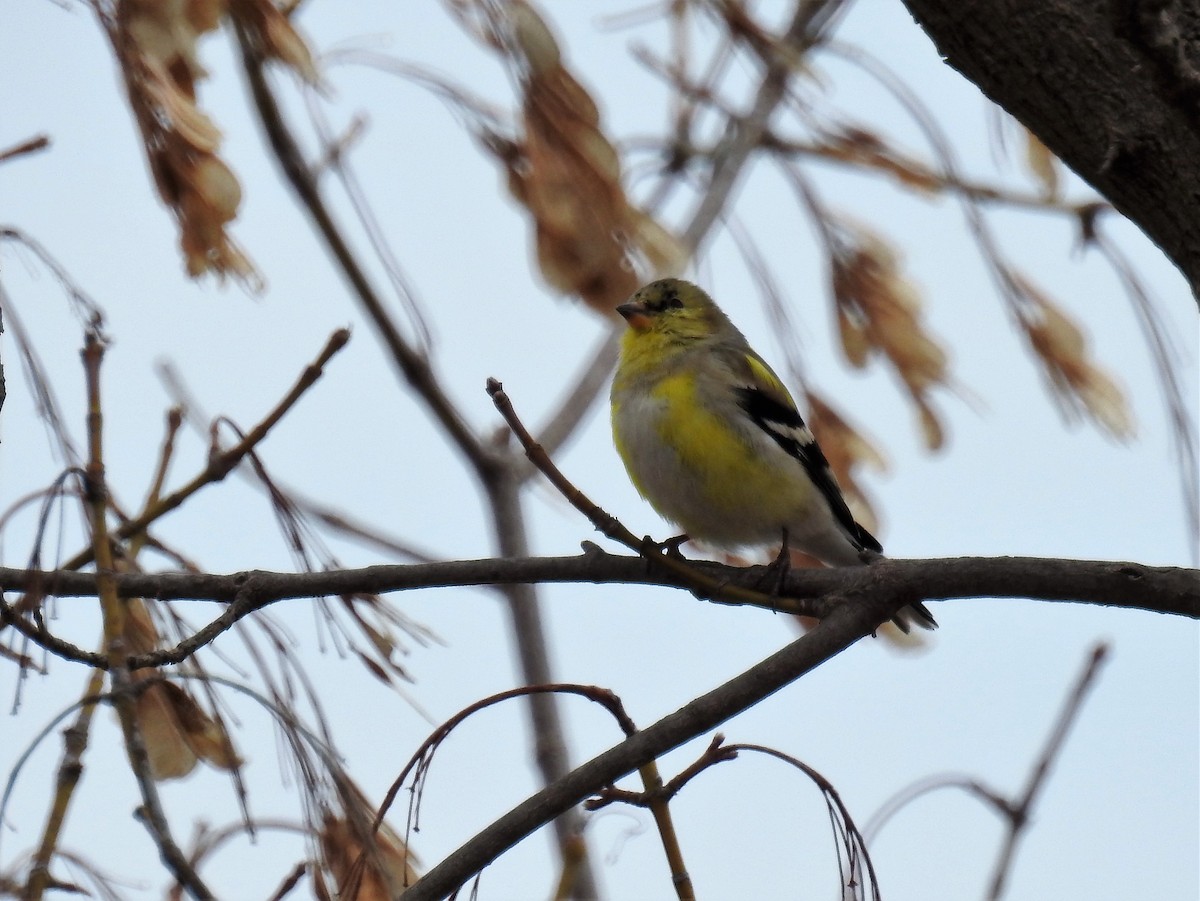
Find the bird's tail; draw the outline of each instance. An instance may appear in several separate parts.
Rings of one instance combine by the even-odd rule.
[[[926,606],[920,602],[916,602],[900,609],[892,619],[893,623],[906,634],[910,632],[913,624],[927,630],[934,630],[938,629],[938,624]]]

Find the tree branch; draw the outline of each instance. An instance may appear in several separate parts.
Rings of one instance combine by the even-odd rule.
[[[1123,0],[1091,3],[1074,0],[982,0],[966,5],[957,0],[903,0],[947,62],[1036,134],[1054,153],[1140,227],[1181,270],[1200,304],[1200,221],[1195,214],[1200,193],[1200,134],[1193,96],[1165,82],[1161,66],[1146,63],[1156,51],[1145,46],[1146,30],[1132,11],[1138,4]],[[1195,53],[1200,17],[1193,4],[1169,4],[1181,36],[1176,51],[1183,55],[1188,44]]]
[[[1052,764],[1056,759],[1079,712],[1083,701],[1109,651],[1108,645],[1099,644],[1093,650],[1071,693],[1066,700],[1042,753],[1030,772],[1020,796],[1004,806],[1008,821],[1008,829],[1002,849],[996,863],[987,897],[989,901],[997,901],[1002,896],[1015,858],[1016,848],[1029,823],[1034,803],[1044,785]]]
[[[402,901],[435,901],[450,894],[468,879],[545,822],[642,765],[752,706],[837,654],[867,634],[882,620],[879,604],[844,605],[812,631],[755,666],[582,765],[561,780],[536,793],[467,841],[401,896]]]
[[[444,391],[428,360],[408,343],[400,333],[326,205],[316,180],[284,119],[266,80],[263,55],[242,22],[235,17],[235,25],[244,69],[259,118],[277,161],[350,286],[364,313],[376,328],[392,359],[404,378],[425,404],[455,445],[478,471],[491,465],[478,439]]]
[[[1153,567],[1135,563],[1023,557],[965,557],[922,560],[887,558],[869,566],[791,570],[782,586],[780,596],[760,602],[741,599],[723,602],[826,617],[845,603],[845,597],[908,595],[931,601],[978,598],[1004,598],[1074,602],[1141,610],[1200,619],[1200,571],[1184,567]],[[228,574],[167,572],[115,574],[114,578],[120,596],[165,600],[238,601],[246,613],[282,600],[362,593],[384,593],[426,588],[526,583],[638,584],[680,587],[680,580],[639,557],[612,555],[595,550],[573,557],[495,558],[298,573],[254,570]],[[97,597],[97,577],[93,572],[43,571],[0,567],[0,591],[38,591],[59,597]],[[752,586],[762,578],[762,566],[739,567],[708,561],[688,561],[688,565],[708,578],[742,588]]]
[[[537,685],[553,682],[553,669],[541,613],[541,601],[533,583],[513,582],[498,586],[508,607],[508,619],[524,685]],[[505,559],[520,558],[529,554],[529,544],[521,502],[521,480],[515,467],[505,467],[483,474],[489,503],[495,541],[499,552]],[[555,782],[571,771],[566,738],[555,695],[536,693],[527,697],[535,760],[544,785]],[[573,876],[567,898],[594,899],[599,897],[595,876],[586,854],[586,846],[580,847],[585,824],[579,811],[571,809],[556,818],[553,825],[561,850],[564,870],[569,870]],[[578,850],[581,856],[571,857],[570,848]]]
[[[694,253],[717,220],[722,216],[735,186],[752,154],[761,147],[773,114],[785,97],[798,61],[809,48],[820,39],[823,27],[841,4],[840,0],[803,0],[797,3],[787,28],[780,37],[774,53],[763,55],[767,66],[759,84],[750,110],[744,117],[728,120],[726,138],[721,149],[714,157],[709,181],[682,237],[682,244]]]
[[[203,470],[184,486],[151,504],[136,518],[125,521],[114,533],[113,538],[122,539],[139,535],[152,523],[165,514],[179,507],[196,492],[207,485],[222,481],[267,435],[270,431],[324,373],[324,365],[349,342],[350,332],[346,329],[338,329],[332,334],[315,361],[306,367],[288,393],[271,411],[234,446],[210,458]],[[77,569],[94,560],[94,552],[90,547],[64,563],[64,569]]]

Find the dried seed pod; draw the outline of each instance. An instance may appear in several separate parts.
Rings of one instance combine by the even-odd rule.
[[[918,413],[926,446],[933,451],[944,444],[944,429],[928,398],[931,389],[948,384],[948,357],[940,343],[929,334],[923,321],[920,298],[915,287],[902,272],[898,254],[883,238],[865,226],[840,219],[829,224],[836,238],[831,247],[831,267],[838,328],[844,353],[853,366],[863,368],[873,352],[879,353],[891,363],[904,384]]]
[[[221,139],[220,128],[198,107],[196,85],[207,75],[197,56],[200,37],[216,28],[224,17],[235,14],[265,55],[287,65],[312,84],[320,79],[307,44],[271,0],[245,0],[232,7],[226,0],[196,0],[165,2],[154,0],[127,0],[119,5],[115,28],[110,33],[160,197],[175,215],[187,270],[194,278],[210,272],[220,277],[233,276],[257,291],[263,284],[253,265],[227,232],[241,202],[241,187],[229,166],[217,156]]]
[[[1113,378],[1093,361],[1084,331],[1056,304],[1027,278],[1014,273],[1012,278],[1027,302],[1018,312],[1019,322],[1055,393],[1065,411],[1088,416],[1117,440],[1128,440],[1136,431],[1132,413],[1124,394]]]
[[[529,2],[506,4],[502,18],[479,34],[507,33],[508,41],[488,41],[519,74],[523,135],[520,140],[487,139],[483,143],[506,168],[510,193],[527,209],[533,221],[537,265],[546,283],[562,293],[577,295],[596,310],[608,314],[644,281],[646,275],[668,275],[681,270],[688,254],[679,241],[651,217],[628,201],[622,182],[619,155],[602,130],[600,111],[590,94],[567,68],[562,49],[548,24]]]
[[[135,719],[148,755],[151,773],[156,780],[180,778],[190,774],[200,760],[220,769],[232,770],[242,763],[234,750],[231,738],[221,722],[205,711],[185,689],[171,682],[157,681],[140,690],[135,705]],[[134,598],[127,602],[123,636],[130,653],[139,654],[159,649],[161,643],[159,633],[144,599]],[[131,673],[134,683],[159,678],[158,670],[140,669]]]

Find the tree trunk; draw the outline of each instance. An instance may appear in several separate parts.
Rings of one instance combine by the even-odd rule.
[[[948,63],[1037,135],[1051,150],[1145,232],[1180,269],[1200,303],[1200,4],[1181,0],[903,0]]]

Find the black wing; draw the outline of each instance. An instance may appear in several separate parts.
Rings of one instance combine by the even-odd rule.
[[[747,386],[736,389],[739,404],[749,417],[786,452],[800,463],[811,480],[821,492],[838,522],[842,525],[850,537],[866,549],[881,552],[881,545],[869,532],[855,521],[838,486],[825,456],[797,410],[755,387]]]

